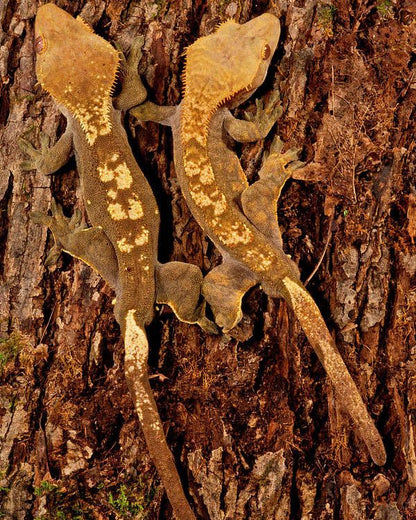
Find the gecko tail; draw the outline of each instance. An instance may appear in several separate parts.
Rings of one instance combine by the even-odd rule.
[[[172,454],[166,442],[162,424],[149,382],[148,373],[148,342],[144,325],[139,322],[135,315],[137,311],[133,309],[128,311],[125,320],[124,342],[125,346],[125,371],[127,383],[136,409],[149,451],[173,509],[176,518],[186,520],[195,520],[195,516],[191,509],[185,496]]]
[[[288,301],[295,313],[308,339],[325,369],[337,392],[340,402],[352,418],[356,431],[367,446],[372,460],[381,467],[386,461],[386,451],[381,437],[372,420],[357,388],[329,332],[318,308],[311,296],[299,283],[287,277],[283,281],[284,286],[289,295]]]

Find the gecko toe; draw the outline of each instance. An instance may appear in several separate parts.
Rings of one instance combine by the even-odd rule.
[[[43,213],[38,211],[34,211],[29,214],[30,219],[37,224],[40,224],[49,227],[52,221],[52,217]]]
[[[45,266],[50,267],[56,264],[61,254],[62,250],[59,246],[55,244],[51,249],[45,260]]]

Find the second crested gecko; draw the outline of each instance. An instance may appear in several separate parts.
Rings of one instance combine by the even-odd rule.
[[[259,180],[249,186],[237,156],[228,148],[224,138],[224,133],[240,142],[253,141],[267,136],[281,109],[274,100],[266,106],[257,103],[257,115],[250,121],[242,121],[233,117],[230,110],[248,99],[263,82],[280,36],[280,21],[271,14],[264,14],[242,25],[230,20],[221,25],[214,34],[200,38],[187,49],[184,77],[184,98],[178,107],[161,107],[147,101],[130,111],[140,121],[153,120],[172,127],[174,140],[174,157],[176,173],[185,198],[193,215],[204,231],[222,254],[223,262],[208,273],[204,280],[203,293],[213,311],[217,323],[226,331],[234,327],[242,317],[241,300],[248,289],[259,282],[267,294],[273,297],[283,297],[294,312],[334,386],[340,403],[352,418],[356,432],[365,443],[374,462],[382,466],[386,460],[385,446],[347,369],[317,306],[299,279],[297,265],[283,252],[281,235],[276,216],[276,204],[285,181],[298,165],[293,150],[282,155],[280,142],[276,140],[274,148],[259,173]]]

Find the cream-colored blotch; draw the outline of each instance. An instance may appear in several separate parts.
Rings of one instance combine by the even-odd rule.
[[[109,203],[107,207],[109,213],[111,218],[114,220],[122,220],[127,218],[128,217],[126,212],[119,203]]]

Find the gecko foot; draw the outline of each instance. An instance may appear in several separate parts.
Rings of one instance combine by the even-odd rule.
[[[199,268],[194,265],[176,261],[172,261],[165,264],[158,264],[156,270],[156,299],[157,303],[164,303],[169,305],[180,320],[189,323],[196,323],[206,332],[210,334],[218,334],[219,331],[216,325],[206,317],[205,312],[206,308],[205,301],[200,302],[201,298],[201,288],[203,281],[203,277]]]
[[[211,335],[219,335],[221,332],[218,326],[205,315],[206,304],[203,302],[197,311],[198,317],[195,323],[199,325],[204,332]]]
[[[266,102],[261,99],[256,99],[256,112],[253,114],[248,112],[244,112],[245,119],[255,124],[262,138],[266,137],[270,131],[271,128],[284,111],[281,106],[280,93],[278,89],[274,89]]]
[[[51,209],[52,215],[47,215],[41,212],[32,212],[29,217],[36,223],[49,227],[53,234],[55,242],[45,261],[45,265],[48,266],[54,265],[57,261],[63,249],[63,243],[68,242],[67,237],[74,234],[78,230],[86,229],[86,226],[81,224],[82,216],[81,212],[77,209],[75,210],[73,215],[69,218],[64,215],[62,207],[53,198],[51,201]]]
[[[138,73],[138,65],[142,57],[142,48],[144,44],[144,37],[141,35],[134,40],[126,57],[117,43],[116,46],[120,56],[120,65],[121,91],[119,95],[115,97],[113,103],[115,107],[120,110],[127,110],[144,102],[147,96],[147,92]]]
[[[275,176],[284,177],[286,181],[292,175],[293,171],[304,166],[304,162],[298,160],[300,149],[292,148],[283,153],[282,154],[283,142],[278,135],[272,141],[269,152],[266,152],[263,157],[263,164],[261,169],[259,172],[259,178],[265,178],[269,176]]]
[[[45,160],[48,154],[50,142],[49,136],[45,132],[40,132],[40,149],[36,149],[29,141],[21,137],[18,141],[19,148],[30,158],[21,163],[21,167],[23,171],[37,170],[37,171],[46,175],[49,175],[53,172],[50,172]]]
[[[215,323],[226,333],[235,327],[239,323],[243,316],[241,305],[244,294],[253,286],[257,283],[257,279],[242,265],[229,259],[215,267],[204,277],[201,292],[206,301],[210,306],[215,318]]]

